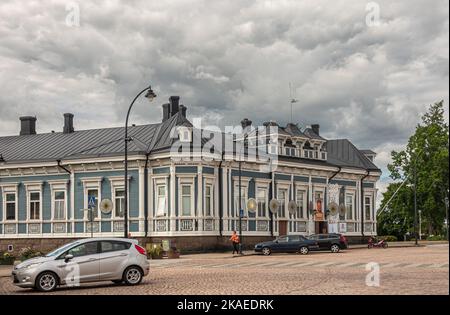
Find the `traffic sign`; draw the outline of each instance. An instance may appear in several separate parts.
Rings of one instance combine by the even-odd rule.
[[[96,197],[94,196],[90,196],[88,202],[89,207],[95,207],[96,205]]]

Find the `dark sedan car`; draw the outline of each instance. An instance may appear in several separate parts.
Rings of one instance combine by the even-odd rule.
[[[344,235],[336,233],[331,233],[329,234],[314,234],[307,237],[310,240],[318,242],[319,246],[317,250],[328,250],[332,252],[333,253],[337,253],[342,249],[347,249],[348,247],[348,242]]]
[[[272,253],[280,252],[284,253],[297,252],[304,255],[308,254],[310,250],[314,250],[318,249],[318,241],[309,240],[302,236],[296,235],[290,235],[288,236],[281,236],[273,241],[264,242],[255,245],[255,252],[261,252],[265,255],[269,255]]]

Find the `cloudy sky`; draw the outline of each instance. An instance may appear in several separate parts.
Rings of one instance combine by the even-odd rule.
[[[447,110],[449,95],[449,5],[447,0],[383,1],[370,2],[362,1],[245,0],[233,1],[187,0],[113,1],[67,1],[55,0],[25,1],[1,0],[0,5],[0,136],[19,133],[19,115],[37,115],[37,132],[58,131],[62,129],[62,113],[69,112],[75,113],[75,129],[81,129],[121,125],[129,103],[138,91],[151,83],[159,97],[151,104],[141,101],[136,105],[132,121],[138,124],[159,121],[161,116],[160,105],[171,95],[180,95],[183,103],[188,106],[188,117],[203,117],[209,124],[236,124],[246,116],[257,124],[272,119],[284,124],[290,120],[290,82],[299,102],[294,105],[294,121],[303,126],[319,122],[323,136],[331,138],[349,138],[360,148],[370,148],[378,152],[377,163],[384,171],[392,149],[402,148],[428,104],[444,99]],[[386,178],[378,185],[383,188]]]

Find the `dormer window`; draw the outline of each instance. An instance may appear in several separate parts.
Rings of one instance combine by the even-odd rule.
[[[179,130],[179,138],[181,142],[191,142],[192,140],[192,133],[190,129],[186,127],[180,127]]]

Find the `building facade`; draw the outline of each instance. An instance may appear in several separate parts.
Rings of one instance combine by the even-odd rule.
[[[198,139],[191,123],[186,117],[186,107],[179,104],[179,97],[171,97],[169,103],[163,105],[163,118],[161,123],[130,127],[128,188],[129,230],[132,237],[139,238],[143,243],[166,238],[173,239],[182,250],[198,250],[219,249],[225,247],[233,230],[239,230],[240,214],[244,245],[251,246],[256,242],[287,234],[308,234],[326,232],[339,232],[356,241],[376,233],[376,183],[382,172],[372,163],[375,153],[369,150],[358,150],[348,139],[332,140],[321,138],[318,124],[302,130],[292,123],[283,128],[272,122],[264,123],[265,127],[278,127],[276,143],[263,142],[269,153],[277,155],[277,168],[263,171],[259,162],[226,154],[223,145],[207,152],[207,158],[196,159],[191,153],[190,158],[174,159],[174,143],[193,148],[197,139],[204,148],[205,138]],[[21,117],[21,135],[0,137],[0,250],[15,250],[28,245],[45,251],[73,239],[94,236],[124,236],[124,197],[123,128],[114,128],[74,131],[73,114],[65,114],[63,132],[36,134],[36,117]],[[251,197],[257,202],[256,210],[248,211],[246,204]],[[100,205],[103,200],[112,200],[113,209],[106,209]],[[274,212],[270,205],[272,199],[278,200],[278,209]],[[252,125],[246,118],[242,123],[244,130]],[[252,133],[248,132],[246,141],[252,145]]]

